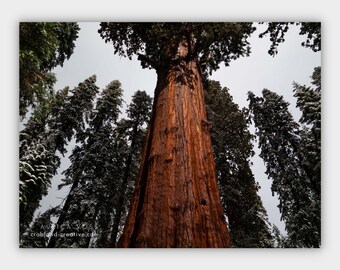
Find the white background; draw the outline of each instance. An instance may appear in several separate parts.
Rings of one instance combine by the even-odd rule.
[[[256,1],[184,1],[126,1],[122,2],[108,1],[66,1],[62,0],[50,2],[46,1],[1,1],[0,15],[1,21],[0,63],[1,67],[1,102],[0,106],[1,126],[0,138],[1,164],[1,173],[0,204],[1,210],[0,235],[0,262],[2,267],[33,269],[92,269],[101,267],[130,269],[134,268],[145,269],[212,269],[217,267],[225,269],[288,269],[335,269],[339,267],[338,251],[339,233],[339,178],[337,173],[339,144],[338,128],[339,88],[335,87],[339,72],[337,65],[339,59],[339,23],[337,19],[338,8],[335,1]],[[110,249],[104,250],[31,250],[18,248],[18,22],[23,21],[141,21],[188,20],[203,21],[207,20],[222,21],[322,21],[322,126],[322,249],[286,250],[239,249],[229,250],[223,249],[197,250],[114,250]]]

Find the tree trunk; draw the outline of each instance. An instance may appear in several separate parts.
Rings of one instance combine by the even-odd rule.
[[[210,125],[207,121],[205,109],[201,76],[195,60],[186,61],[182,57],[178,62],[173,62],[168,70],[158,70],[158,80],[155,92],[155,98],[150,125],[139,174],[136,183],[136,188],[122,235],[117,247],[160,247],[214,247],[219,248],[231,246],[230,238],[220,199],[215,172],[215,167],[210,134]]]

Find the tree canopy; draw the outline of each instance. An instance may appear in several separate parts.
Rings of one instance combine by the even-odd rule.
[[[130,59],[136,54],[143,68],[154,68],[157,72],[160,68],[169,66],[170,62],[178,60],[176,56],[179,44],[184,41],[188,48],[188,53],[185,60],[196,60],[204,70],[211,71],[218,69],[218,65],[222,62],[228,66],[231,60],[234,60],[241,56],[247,56],[250,52],[249,44],[247,40],[252,32],[255,30],[251,23],[123,23],[101,22],[99,32],[102,38],[107,42],[113,42],[114,52],[115,53]]]
[[[272,44],[271,45],[268,53],[273,56],[278,53],[278,48],[279,44],[284,42],[286,33],[289,29],[289,25],[300,25],[300,35],[307,35],[306,40],[300,44],[304,47],[309,48],[316,52],[321,50],[321,22],[267,22],[268,27],[264,32],[260,33],[259,37],[262,38],[268,34],[270,35],[270,40]]]
[[[21,117],[25,116],[29,106],[35,107],[40,103],[48,102],[53,91],[52,87],[56,80],[55,76],[50,71],[58,65],[63,66],[64,61],[70,58],[73,53],[75,46],[75,41],[78,37],[79,27],[77,23],[29,22],[22,22],[19,26],[20,37],[19,40],[19,56],[20,80],[19,84],[20,94],[19,112]]]

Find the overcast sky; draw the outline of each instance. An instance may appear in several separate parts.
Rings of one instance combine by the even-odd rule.
[[[235,101],[241,108],[248,106],[247,97],[247,92],[252,91],[257,95],[261,95],[261,91],[266,88],[284,96],[285,100],[291,103],[290,110],[297,122],[300,116],[300,112],[295,106],[295,100],[293,96],[292,85],[293,81],[303,84],[310,85],[312,74],[315,66],[321,66],[321,53],[316,53],[306,48],[301,47],[301,42],[305,40],[305,36],[300,36],[298,28],[292,26],[286,35],[286,41],[279,46],[279,53],[274,58],[267,53],[270,46],[269,38],[258,38],[259,31],[255,32],[250,39],[252,55],[232,61],[229,67],[221,65],[220,69],[212,74],[211,79],[220,81],[222,86],[228,87]],[[145,90],[149,95],[153,96],[157,78],[154,70],[142,69],[137,59],[131,60],[114,55],[112,45],[103,41],[97,32],[100,24],[91,22],[92,23],[80,23],[80,31],[75,50],[69,61],[65,62],[63,67],[59,67],[54,70],[57,76],[56,90],[67,86],[74,87],[93,74],[97,75],[97,84],[100,88],[104,88],[110,82],[117,79],[121,82],[124,93],[124,99],[128,105],[135,90]],[[271,182],[264,173],[265,167],[262,159],[258,157],[259,150],[255,146],[256,154],[253,160],[252,170],[255,176],[256,181],[260,183],[261,188],[259,192],[269,216],[270,222],[278,226],[280,230],[284,233],[284,225],[280,220],[280,214],[277,207],[278,201],[276,197],[272,197],[272,193],[270,189]],[[42,209],[58,204],[67,193],[66,189],[59,192],[55,191],[60,178],[60,174],[53,183],[50,194],[42,202]],[[70,163],[65,159],[59,171],[65,170]],[[258,29],[264,29],[264,25],[258,25]]]

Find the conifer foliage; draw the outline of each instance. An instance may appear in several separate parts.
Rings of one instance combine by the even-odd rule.
[[[90,77],[71,90],[66,88],[55,93],[48,103],[37,107],[20,134],[20,158],[19,162],[20,178],[20,241],[22,247],[114,247],[124,225],[124,221],[127,214],[128,205],[134,186],[134,182],[140,162],[140,158],[146,134],[145,130],[149,120],[152,100],[144,91],[136,91],[127,109],[127,118],[119,119],[123,102],[121,85],[119,81],[113,81],[98,95],[99,89],[96,85],[96,75]],[[71,140],[76,144],[70,156],[71,165],[64,173],[65,177],[59,187],[70,186],[70,190],[62,205],[50,209],[40,215],[32,222],[34,213],[39,207],[40,200],[46,195],[52,179],[60,164],[60,156],[58,152],[63,155],[69,151],[66,147]],[[56,224],[52,224],[52,217],[57,218]]]
[[[320,184],[321,176],[321,67],[315,67],[312,77],[312,86],[307,87],[294,82],[293,87],[294,95],[297,99],[297,107],[302,111],[302,116],[299,121],[303,127],[302,134],[302,139],[301,150],[303,158],[303,165],[309,176],[314,193],[316,196],[316,200],[320,202],[321,190],[321,182]]]
[[[321,96],[321,87],[320,80],[312,82],[318,88],[314,89],[294,83],[294,89],[297,99],[297,105],[303,113],[300,122],[305,125],[300,126],[293,118],[288,109],[289,103],[285,102],[282,97],[269,90],[264,89],[261,97],[256,97],[251,91],[248,95],[250,103],[251,118],[254,122],[261,150],[261,155],[267,167],[266,173],[272,181],[272,191],[277,193],[280,201],[279,207],[282,217],[285,222],[288,234],[286,246],[295,247],[319,247],[321,239],[321,217],[320,178],[321,158],[320,154],[321,144],[321,106],[320,102]],[[320,78],[320,70],[318,67],[313,74],[313,78]]]
[[[144,125],[148,121],[151,105],[151,98],[143,91],[137,91],[133,97],[132,103],[128,107],[127,114],[129,118],[118,120],[121,112],[120,110],[123,102],[121,85],[119,81],[112,81],[100,94],[96,102],[96,108],[89,114],[87,126],[84,131],[76,134],[78,144],[71,153],[71,165],[64,173],[66,177],[60,187],[71,185],[70,192],[66,199],[49,243],[47,247],[115,247],[117,238],[122,228],[127,211],[127,207],[137,170],[142,146],[145,136]]]
[[[95,110],[91,111],[88,115],[86,124],[81,131],[76,134],[77,145],[72,152],[71,157],[71,165],[64,173],[66,177],[63,184],[59,187],[72,184],[70,192],[65,202],[55,230],[48,247],[88,247],[90,243],[91,238],[95,231],[96,221],[96,216],[106,212],[106,206],[112,204],[112,199],[115,187],[115,182],[119,178],[120,167],[123,165],[124,159],[119,160],[115,153],[115,143],[113,131],[113,124],[117,121],[120,111],[119,109],[122,104],[122,90],[118,81],[113,81],[103,90],[97,101]],[[62,237],[66,234],[76,233],[80,235],[75,237]],[[121,163],[113,162],[116,159]]]
[[[19,26],[20,39],[19,54],[19,65],[20,69],[19,82],[20,89],[19,110],[20,116],[24,117],[30,106],[35,107],[48,101],[53,93],[53,85],[56,79],[51,70],[58,65],[63,66],[64,61],[70,58],[73,53],[75,45],[75,41],[78,37],[78,33],[80,29],[77,23],[70,22],[66,23],[50,22],[22,22]]]
[[[259,185],[255,180],[250,167],[250,158],[254,155],[252,141],[253,137],[249,132],[245,113],[239,109],[237,104],[234,103],[228,89],[222,88],[219,82],[215,81],[207,81],[205,84],[205,98],[208,118],[212,125],[211,134],[216,166],[217,176],[224,212],[228,218],[233,247],[272,247],[272,239],[270,231],[270,225],[260,197],[257,193]]]
[[[147,95],[145,91],[138,90],[132,97],[132,101],[127,110],[128,119],[122,119],[119,124],[117,129],[122,132],[121,136],[125,137],[128,145],[125,155],[126,157],[126,161],[123,167],[124,171],[123,176],[118,186],[118,196],[115,205],[115,211],[110,239],[111,246],[116,246],[119,234],[121,233],[121,229],[123,228],[127,213],[128,213],[129,203],[132,197],[135,179],[136,179],[141,160],[142,151],[146,135],[145,125],[149,124],[152,104],[152,100],[149,95]]]
[[[57,151],[63,155],[66,151],[65,145],[72,139],[76,132],[79,132],[84,127],[85,116],[91,112],[93,99],[94,99],[99,88],[95,85],[96,77],[92,76],[81,83],[69,93],[68,87],[55,94],[55,98],[51,99],[49,106],[45,107],[41,106],[36,109],[24,128],[20,133],[19,164],[19,172],[20,180],[19,185],[20,219],[20,231],[22,235],[32,220],[34,212],[39,206],[39,202],[43,196],[47,195],[47,191],[50,186],[53,175],[55,174],[60,164],[60,158],[57,154]]]

